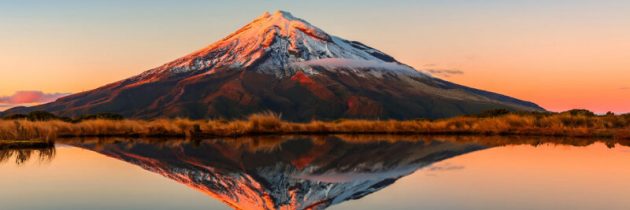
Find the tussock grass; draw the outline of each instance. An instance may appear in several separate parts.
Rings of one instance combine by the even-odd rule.
[[[465,116],[439,120],[410,120],[406,121],[388,120],[360,120],[314,121],[302,123],[290,122],[281,120],[281,116],[273,113],[264,113],[252,115],[246,119],[229,121],[223,120],[158,119],[154,120],[112,120],[102,119],[86,120],[76,123],[65,122],[57,120],[47,121],[7,120],[0,120],[0,139],[9,140],[27,140],[31,139],[50,140],[61,137],[109,137],[113,136],[126,137],[230,137],[269,134],[285,135],[290,134],[416,134],[443,135],[516,135],[539,136],[594,137],[601,138],[630,139],[630,115],[616,115],[610,114],[601,116],[569,112],[552,114],[541,114],[531,113],[527,114],[509,113],[496,116]]]

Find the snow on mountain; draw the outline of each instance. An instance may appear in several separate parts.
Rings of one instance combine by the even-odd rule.
[[[203,71],[212,73],[217,69],[253,69],[257,71],[281,77],[289,76],[301,70],[309,74],[316,74],[317,72],[311,68],[303,68],[309,65],[341,65],[348,67],[368,68],[373,67],[380,70],[393,70],[392,73],[402,73],[412,76],[427,76],[410,67],[400,63],[390,56],[382,52],[355,41],[350,41],[330,35],[317,27],[284,11],[278,11],[272,14],[266,13],[227,37],[203,49],[158,68],[148,71],[145,75],[161,74],[166,73],[175,74],[193,71]]]

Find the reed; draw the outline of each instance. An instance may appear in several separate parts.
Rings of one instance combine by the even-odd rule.
[[[464,116],[438,120],[409,120],[405,121],[391,120],[372,120],[348,119],[333,121],[312,121],[303,123],[284,121],[279,115],[267,112],[253,115],[243,120],[199,120],[177,119],[133,120],[114,120],[102,119],[86,120],[75,123],[56,120],[48,121],[8,120],[0,120],[0,139],[7,140],[51,140],[61,137],[231,137],[275,134],[279,135],[292,134],[397,134],[460,135],[512,135],[545,136],[589,137],[621,139],[630,139],[630,115],[609,115],[600,116],[568,112],[552,114],[541,114],[531,113],[527,114],[511,113],[494,116]]]

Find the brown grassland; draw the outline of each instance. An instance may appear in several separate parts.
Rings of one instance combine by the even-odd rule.
[[[264,135],[339,134],[384,134],[407,135],[413,134],[432,135],[509,135],[542,136],[589,137],[620,139],[630,139],[630,114],[620,115],[609,114],[600,116],[578,112],[565,112],[561,113],[509,113],[492,116],[465,116],[436,120],[410,120],[406,121],[388,120],[362,120],[358,119],[330,121],[290,122],[281,120],[278,115],[271,113],[254,114],[243,120],[199,120],[177,119],[135,120],[126,119],[120,120],[92,119],[74,123],[57,120],[45,121],[31,121],[23,119],[15,120],[0,120],[0,141],[33,140],[48,141],[63,137],[218,137],[231,137]]]

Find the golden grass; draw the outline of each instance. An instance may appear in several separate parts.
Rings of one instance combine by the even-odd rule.
[[[482,118],[474,117],[458,117],[433,121],[427,120],[411,120],[407,121],[385,120],[341,120],[329,122],[321,121],[314,121],[303,123],[282,121],[278,115],[271,113],[253,114],[245,120],[199,120],[177,119],[135,120],[89,120],[76,123],[55,121],[0,120],[0,139],[9,140],[27,140],[31,139],[50,140],[60,137],[105,137],[109,136],[134,137],[230,137],[269,134],[283,135],[288,134],[415,134],[442,135],[517,135],[540,136],[593,137],[620,139],[630,139],[630,115],[621,115],[591,116],[583,115],[572,115],[567,113],[543,115],[539,114],[508,114],[503,116]]]

